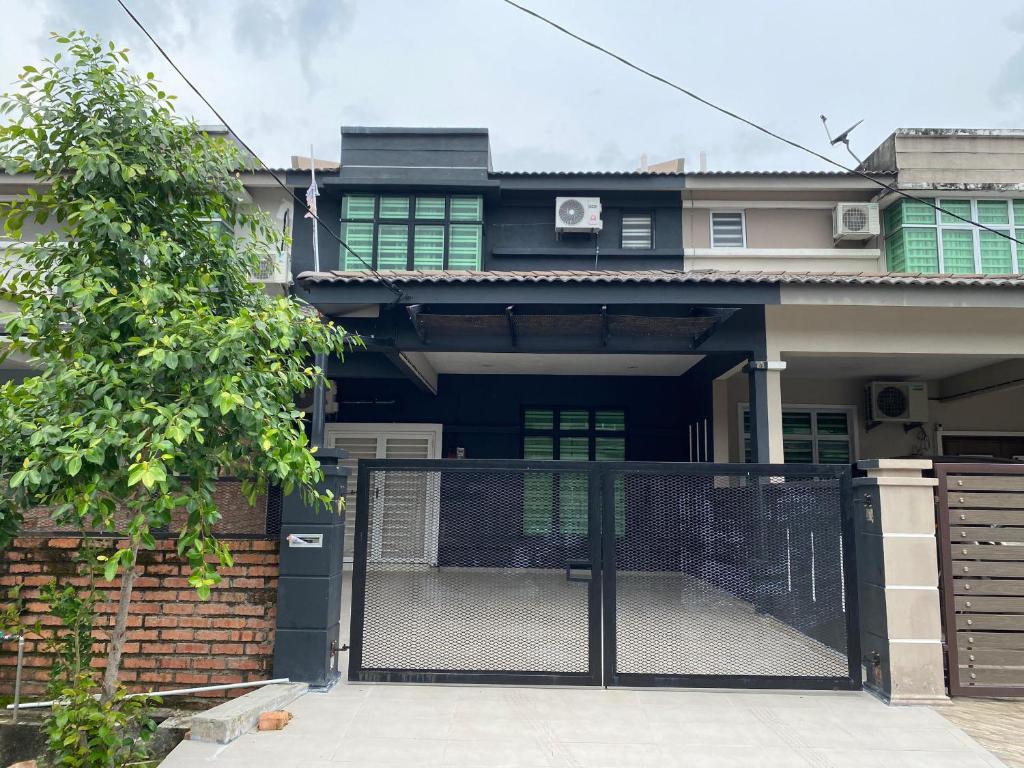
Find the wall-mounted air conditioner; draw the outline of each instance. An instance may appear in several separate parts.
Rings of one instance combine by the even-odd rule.
[[[878,203],[838,203],[833,210],[833,233],[835,241],[869,239],[880,234],[879,213]]]
[[[251,279],[255,282],[259,282],[271,285],[280,285],[285,286],[291,283],[290,257],[287,251],[268,254],[262,259],[258,269]]]
[[[876,381],[869,384],[866,390],[868,421],[875,423],[884,422],[923,423],[928,421],[928,402],[927,387],[924,382],[900,382]]]
[[[557,197],[555,205],[555,227],[556,233],[595,233],[602,231],[603,223],[601,217],[602,210],[600,198],[594,197]]]

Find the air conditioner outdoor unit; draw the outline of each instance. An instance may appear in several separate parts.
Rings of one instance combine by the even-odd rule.
[[[262,259],[257,271],[251,281],[274,285],[290,285],[291,279],[290,258],[286,251],[268,254]]]
[[[325,394],[325,414],[333,414],[338,412],[337,387],[333,381],[330,381]],[[304,413],[312,414],[313,404],[314,394],[313,390],[307,390],[297,397],[296,402],[296,407]]]
[[[867,386],[867,404],[868,420],[875,423],[884,422],[920,423],[928,422],[928,404],[927,387],[924,382],[900,382],[874,381]]]
[[[603,225],[601,217],[602,210],[600,198],[592,197],[556,197],[555,214],[555,233],[575,232],[592,233],[601,232]]]
[[[878,203],[838,203],[835,207],[833,213],[833,233],[835,241],[850,240],[863,240],[872,238],[880,234]]]

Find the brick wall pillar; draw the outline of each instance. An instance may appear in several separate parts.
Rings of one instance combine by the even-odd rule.
[[[341,511],[317,511],[306,504],[297,492],[283,498],[277,607],[277,631],[274,652],[274,675],[320,687],[330,686],[338,679],[337,658],[340,630],[344,524],[345,516]],[[343,450],[321,449],[317,453],[324,475],[320,490],[329,489],[339,500],[346,494],[348,469],[336,463],[347,454]]]
[[[853,489],[859,588],[862,658],[866,669],[865,684],[891,703],[930,703],[946,699],[943,666],[941,614],[935,529],[934,494],[935,479],[921,476],[933,464],[927,460],[877,459],[857,463],[869,476],[853,480]]]

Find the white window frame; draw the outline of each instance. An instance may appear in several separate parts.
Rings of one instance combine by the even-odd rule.
[[[746,223],[745,210],[741,209],[713,209],[709,211],[709,232],[710,244],[712,248],[726,248],[747,247],[747,228]],[[715,214],[727,214],[732,215],[739,214],[741,223],[742,246],[738,246],[734,245],[716,244],[715,239],[714,220]]]
[[[901,228],[932,228],[936,230],[938,267],[939,273],[946,273],[942,239],[942,230],[949,229],[972,232],[975,274],[982,274],[981,240],[980,235],[983,230],[978,226],[957,220],[952,223],[942,223],[942,211],[934,210],[935,222],[931,224],[904,223]],[[942,209],[944,202],[952,201],[967,201],[970,205],[970,218],[974,221],[978,221],[978,202],[996,200],[1007,203],[1008,215],[1008,223],[1006,227],[1010,235],[1011,261],[1011,269],[1015,275],[1021,272],[1021,261],[1018,254],[1018,245],[1015,239],[1018,225],[1024,230],[1024,222],[1016,223],[1014,213],[1014,200],[1020,200],[1024,198],[950,196],[934,198],[935,205]],[[1003,225],[985,225],[991,229],[1000,230]],[[892,233],[885,232],[883,238],[884,243]]]
[[[376,459],[386,459],[386,437],[419,439],[425,435],[429,438],[428,459],[441,459],[443,425],[435,423],[414,423],[338,422],[324,424],[324,445],[333,448],[335,436],[346,436],[376,438]],[[371,513],[374,518],[374,538],[369,543],[368,559],[372,562],[383,562],[381,536],[383,517],[383,507],[378,504],[371,504]],[[438,532],[439,507],[435,505],[427,511],[428,519],[434,525],[427,525],[425,530]],[[424,551],[436,566],[438,543],[436,539],[424,541]],[[431,493],[432,498],[439,499],[439,473],[432,473],[431,482],[438,485],[437,493]],[[346,515],[356,515],[356,509],[347,505]],[[346,558],[344,562],[352,562],[351,558]]]
[[[799,436],[804,439],[811,438],[813,463],[818,463],[818,441],[816,415],[820,413],[843,413],[847,415],[849,430],[847,437],[850,447],[850,463],[857,461],[859,457],[859,448],[858,411],[857,406],[820,404],[784,403],[782,407],[783,412],[792,411],[811,412],[811,436]],[[750,438],[750,434],[744,431],[744,418],[745,412],[749,411],[749,402],[739,402],[737,406],[737,430],[739,438],[738,447],[738,457],[739,463],[746,463],[746,440]],[[823,436],[823,440],[835,439],[839,436]]]

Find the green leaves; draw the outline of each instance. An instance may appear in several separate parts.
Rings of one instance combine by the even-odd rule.
[[[143,461],[129,466],[127,482],[128,487],[134,486],[140,483],[147,489],[151,489],[158,483],[164,483],[167,479],[167,473],[163,463],[157,460]]]
[[[236,171],[246,165],[233,143],[203,134],[194,123],[175,116],[172,97],[162,93],[151,73],[137,74],[122,65],[124,52],[79,31],[56,38],[64,56],[23,71],[15,96],[0,97],[0,167],[37,180],[23,197],[0,205],[6,233],[21,239],[24,222],[46,221],[51,230],[17,249],[17,262],[4,263],[3,299],[17,305],[17,315],[5,320],[12,352],[36,361],[38,375],[0,388],[0,545],[16,533],[25,509],[47,506],[62,525],[121,534],[145,548],[154,546],[152,530],[175,527],[180,554],[189,562],[193,587],[205,598],[218,583],[217,570],[232,564],[227,546],[216,537],[222,520],[215,493],[218,477],[240,477],[251,500],[264,492],[269,482],[303,494],[325,509],[329,500],[313,493],[320,474],[294,400],[324,377],[310,362],[316,352],[340,357],[357,342],[339,328],[307,316],[297,300],[270,297],[250,277],[265,258],[288,247],[274,222],[261,210],[234,205],[245,193]],[[113,578],[128,563],[121,552],[104,561],[104,577]]]

